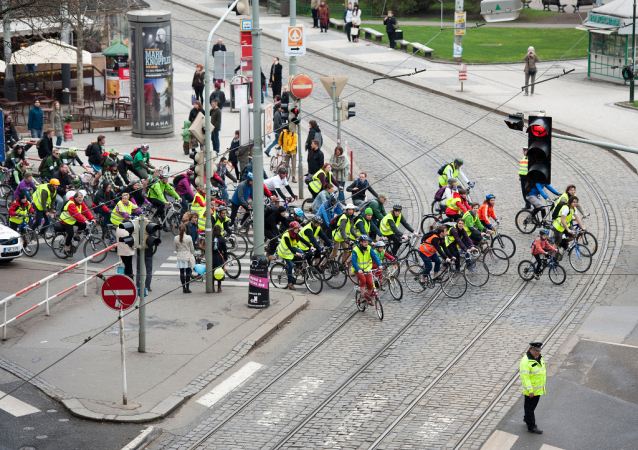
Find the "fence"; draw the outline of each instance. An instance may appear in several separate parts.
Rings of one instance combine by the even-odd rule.
[[[105,269],[89,277],[88,276],[88,262],[97,256],[114,248],[115,244],[101,251],[94,254],[53,274],[48,276],[37,282],[7,297],[0,301],[0,305],[4,305],[3,322],[0,326],[3,330],[3,335],[2,339],[6,340],[7,325],[44,304],[46,308],[46,316],[50,315],[49,305],[49,301],[54,299],[84,284],[84,296],[87,297],[87,283],[98,275],[106,272],[120,265],[119,261]],[[45,299],[34,306],[10,319],[7,319],[8,302],[45,284]],[[49,282],[63,274],[79,266],[84,263],[84,279],[80,282],[52,296],[49,296]]]

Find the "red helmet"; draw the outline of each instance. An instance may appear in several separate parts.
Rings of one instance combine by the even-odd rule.
[[[295,221],[294,221],[290,223],[290,227],[291,229],[294,228],[299,228],[300,226],[299,222]]]
[[[191,170],[187,170],[186,174],[189,176],[193,175],[195,173]]]

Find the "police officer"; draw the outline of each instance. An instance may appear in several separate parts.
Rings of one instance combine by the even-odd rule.
[[[545,363],[541,355],[542,342],[532,342],[529,349],[523,357],[520,364],[520,374],[524,396],[524,421],[527,425],[529,432],[538,434],[542,434],[542,430],[538,429],[535,419],[534,411],[538,404],[541,395],[546,394],[546,368]]]

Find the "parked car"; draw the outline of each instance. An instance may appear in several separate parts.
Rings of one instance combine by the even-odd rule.
[[[22,239],[18,233],[7,226],[0,224],[0,261],[10,261],[18,257],[22,256],[23,252]]]

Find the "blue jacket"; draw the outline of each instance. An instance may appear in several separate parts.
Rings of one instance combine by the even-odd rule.
[[[356,272],[362,269],[358,266],[357,256],[357,253],[353,251],[352,254],[352,265]],[[381,265],[381,263],[375,250],[371,248],[370,252],[372,259],[373,262],[379,266]],[[363,249],[359,248],[362,252],[363,254]]]
[[[43,112],[41,108],[35,106],[30,109],[29,113],[28,124],[28,130],[43,130]]]
[[[530,191],[529,196],[536,196],[541,195],[544,199],[548,199],[548,196],[544,193],[544,188],[546,188],[556,195],[560,195],[560,193],[555,190],[551,185],[547,184],[542,184],[536,183],[532,188]]]
[[[239,184],[233,195],[231,200],[233,204],[240,206],[249,207],[247,200],[252,197],[253,191],[253,186],[248,183],[248,178]]]
[[[323,219],[326,226],[329,226],[330,222],[335,216],[335,215],[339,215],[343,213],[343,209],[341,203],[337,203],[337,204],[334,208],[328,199],[327,201],[322,204],[316,214]]]

